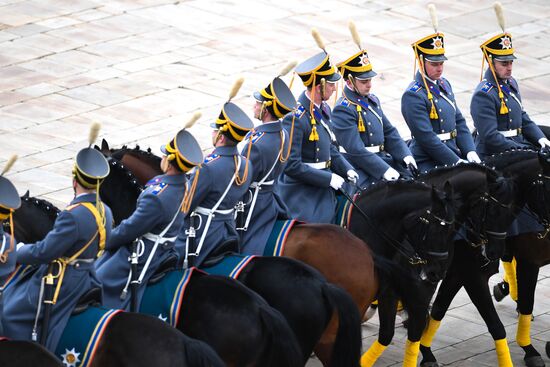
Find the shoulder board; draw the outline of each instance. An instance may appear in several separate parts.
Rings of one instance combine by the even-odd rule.
[[[254,130],[250,130],[245,136],[243,140],[244,141],[249,139],[254,132]]]
[[[340,105],[347,107],[350,105],[350,101],[347,98],[343,97],[340,103]]]
[[[154,186],[151,186],[152,190],[151,189],[151,194],[155,195],[159,195],[168,185],[167,183],[163,182],[160,183]]]
[[[250,142],[253,144],[260,140],[265,134],[265,132],[257,132],[251,136]]]
[[[303,105],[299,105],[296,110],[295,112],[295,116],[299,118],[303,116],[303,115],[306,111],[304,106]]]
[[[422,89],[422,85],[420,83],[416,82],[408,89],[413,92],[417,92]]]
[[[371,93],[369,93],[369,99],[370,99],[376,103],[378,105],[380,105],[380,101],[378,97],[375,95]]]
[[[156,177],[157,178],[154,178],[148,181],[145,185],[145,187],[155,185],[159,183],[161,181],[160,178]]]
[[[70,205],[65,208],[66,211],[70,211],[75,208],[81,205],[79,204],[81,203],[77,203],[77,204]]]
[[[489,82],[485,82],[485,84],[481,87],[481,91],[488,93],[494,86]]]
[[[205,157],[204,162],[204,164],[206,164],[210,163],[214,161],[220,157],[220,155],[216,154],[213,153]]]

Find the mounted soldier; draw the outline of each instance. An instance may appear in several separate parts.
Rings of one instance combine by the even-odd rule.
[[[511,34],[505,31],[505,22],[501,5],[495,3],[495,10],[502,32],[486,41],[480,47],[483,53],[482,69],[486,61],[488,66],[483,78],[475,90],[472,99],[470,109],[474,124],[477,130],[476,143],[478,150],[483,157],[502,152],[506,150],[528,148],[536,150],[540,148],[550,148],[550,142],[535,123],[530,118],[523,106],[518,83],[512,76],[512,68],[515,57]],[[517,301],[516,274],[511,255],[507,255],[502,258],[506,275],[504,281],[494,286],[495,300],[500,301],[509,293]],[[508,236],[541,231],[542,227],[532,216],[522,211],[508,231]]]
[[[237,144],[244,139],[247,134],[253,127],[253,123],[247,115],[235,104],[230,101],[237,93],[244,80],[240,78],[232,88],[229,99],[223,106],[220,114],[215,123],[210,124],[213,129],[212,140],[215,150],[205,158],[204,163],[194,171],[190,178],[192,185],[192,200],[188,208],[183,228],[181,229],[176,242],[176,248],[183,262],[183,266],[199,266],[211,253],[222,245],[226,245],[233,250],[238,250],[238,237],[234,216],[234,207],[250,187],[253,166],[247,158],[239,154]]]
[[[89,142],[90,146],[78,152],[72,172],[75,197],[68,207],[59,214],[52,229],[43,240],[33,244],[17,243],[17,262],[22,265],[35,265],[5,289],[4,317],[3,324],[6,336],[14,339],[31,340],[40,340],[50,351],[54,351],[72,311],[82,296],[94,288],[100,288],[101,284],[95,275],[94,262],[98,254],[104,247],[110,236],[112,219],[111,210],[99,199],[99,186],[109,172],[108,162],[100,152],[90,147],[97,136],[100,126],[95,123],[91,129]]]
[[[407,88],[401,99],[401,108],[403,116],[412,134],[412,138],[409,146],[421,172],[429,171],[436,166],[451,165],[467,161],[479,163],[480,159],[475,150],[474,142],[465,120],[456,103],[455,96],[448,80],[442,77],[445,60],[444,35],[438,31],[438,24],[434,5],[429,7],[435,33],[418,40],[412,44],[415,56],[415,67],[417,61],[419,68],[415,75],[415,79]]]
[[[97,262],[97,274],[103,284],[104,292],[104,306],[111,308],[132,309],[139,305],[147,282],[161,264],[171,257],[176,259],[175,241],[184,220],[184,212],[188,207],[193,189],[187,187],[186,173],[202,162],[203,156],[200,146],[188,130],[200,117],[200,113],[196,113],[186,125],[176,136],[160,149],[163,154],[161,168],[164,174],[155,177],[148,182],[145,189],[139,196],[136,209],[130,217],[123,221],[114,229],[106,247],[106,254]],[[133,254],[128,245],[137,239],[137,254]],[[128,259],[137,255],[137,265],[132,268]],[[130,297],[131,283],[137,284],[137,289]],[[132,308],[130,301],[131,297],[136,297]]]
[[[373,70],[366,50],[362,48],[359,36],[354,23],[350,21],[350,29],[353,38],[359,49],[357,53],[337,65],[345,81],[343,95],[337,102],[332,114],[333,129],[344,157],[355,167],[359,175],[357,187],[361,189],[381,180],[395,180],[400,177],[411,178],[411,172],[406,168],[410,166],[416,171],[417,166],[412,154],[394,126],[390,122],[382,110],[380,101],[374,94],[370,93],[372,78],[378,74]]]
[[[252,94],[256,100],[254,107],[254,117],[263,123],[251,131],[241,152],[242,156],[247,154],[254,169],[251,175],[251,182],[250,189],[244,200],[250,204],[245,206],[243,215],[244,223],[241,234],[241,249],[244,254],[255,255],[262,255],[264,245],[266,244],[276,219],[286,218],[288,209],[274,189],[276,181],[286,165],[290,152],[290,144],[289,133],[283,129],[281,119],[296,107],[296,101],[292,93],[281,77],[285,75],[296,65],[291,62],[267,87]]]
[[[295,112],[286,116],[283,121],[283,125],[289,134],[292,130],[290,155],[284,172],[279,178],[277,189],[283,200],[289,209],[289,216],[304,221],[315,223],[330,223],[334,221],[336,204],[335,191],[342,188],[346,178],[351,181],[356,182],[358,175],[350,164],[339,152],[331,126],[331,110],[326,102],[337,88],[335,84],[341,77],[330,61],[324,45],[317,31],[313,30],[313,35],[318,45],[323,51],[298,65],[295,71],[302,80],[307,89],[298,98],[299,106]]]
[[[2,224],[0,227],[1,242],[0,247],[0,336],[4,335],[2,325],[3,315],[2,298],[3,288],[10,275],[14,270],[16,266],[16,255],[15,248],[14,227],[12,213],[21,206],[21,200],[15,187],[4,175],[9,170],[16,160],[18,156],[14,155],[10,159],[0,175],[0,224]],[[3,224],[7,219],[10,227],[10,233],[5,233]]]

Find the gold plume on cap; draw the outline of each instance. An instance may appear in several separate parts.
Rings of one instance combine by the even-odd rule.
[[[15,162],[18,158],[18,156],[14,154],[10,157],[1,173],[0,172],[0,176],[2,176],[9,171]]]
[[[228,102],[236,96],[239,91],[241,87],[244,82],[244,77],[239,77],[235,82],[233,85],[232,89],[230,91]]]
[[[497,1],[498,2],[495,2],[493,6],[499,25],[501,28],[504,33],[505,31],[505,20],[503,12],[503,8],[501,3]]]
[[[428,8],[430,14],[432,25],[436,33],[438,32],[438,20],[436,8],[435,4],[430,4],[429,3]]]
[[[362,49],[361,44],[361,40],[355,24],[352,20],[350,20],[348,26],[349,29],[352,36],[352,38],[354,42],[358,47],[360,50]]]
[[[200,111],[196,111],[189,119],[184,126],[184,129],[188,129],[190,128],[201,118],[202,114]]]
[[[278,75],[279,77],[284,76],[290,72],[297,64],[298,63],[294,60],[286,64],[284,68],[280,71],[279,75]]]
[[[320,34],[317,30],[316,28],[312,28],[311,31],[311,33],[315,41],[319,48],[321,48],[326,54],[325,46],[324,42]]]
[[[94,143],[97,138],[98,137],[101,126],[102,125],[98,122],[94,122],[91,126],[90,128],[89,137],[88,142],[89,140],[89,146],[90,146]]]

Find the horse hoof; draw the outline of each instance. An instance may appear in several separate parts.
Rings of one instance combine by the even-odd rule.
[[[440,366],[437,362],[431,361],[429,362],[422,362],[420,365],[420,367],[440,367]]]
[[[497,302],[499,302],[503,300],[509,293],[509,286],[507,282],[500,282],[493,287],[493,296]]]
[[[530,357],[525,357],[524,360],[527,367],[543,367],[545,366],[545,362],[543,360],[541,356],[532,356]],[[547,345],[547,352],[548,350],[548,343]]]

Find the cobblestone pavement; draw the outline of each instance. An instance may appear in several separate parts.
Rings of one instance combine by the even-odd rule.
[[[206,0],[188,1],[144,0],[0,0],[0,145],[0,165],[15,152],[20,158],[9,175],[22,194],[25,190],[63,207],[71,198],[70,177],[73,156],[86,142],[89,123],[96,120],[103,124],[101,135],[113,146],[138,143],[143,147],[151,146],[155,151],[181,127],[189,114],[200,108],[204,116],[192,130],[200,140],[205,150],[209,149],[210,135],[208,124],[216,117],[234,80],[241,74],[246,81],[236,102],[251,111],[253,90],[265,86],[288,61],[304,59],[318,52],[309,32],[315,26],[324,37],[333,61],[341,61],[356,50],[346,26],[350,18],[355,21],[377,72],[373,90],[382,100],[385,112],[406,138],[409,134],[400,113],[400,96],[413,76],[413,56],[410,43],[432,32],[425,1],[403,0],[345,0],[341,1],[305,0],[298,2],[290,0]],[[517,59],[513,74],[519,79],[527,111],[539,123],[550,124],[550,42],[550,3],[546,0],[503,1],[508,28],[514,37]],[[447,61],[445,75],[453,85],[459,105],[468,120],[470,95],[479,80],[481,61],[480,43],[499,31],[489,0],[436,1],[440,17],[440,30],[446,34]],[[471,303],[462,293],[453,304],[434,345],[440,361],[453,366],[496,366],[492,342]],[[533,328],[535,345],[541,348],[550,335],[550,305],[548,272],[543,272],[539,283]],[[377,365],[394,365],[400,360],[405,339],[402,327],[398,328],[394,342]],[[506,302],[496,305],[513,341],[515,322],[514,305]],[[373,323],[363,328],[366,347],[373,341],[376,329]],[[520,348],[512,343],[511,349],[516,363],[522,365]],[[297,95],[300,91],[300,82],[292,86]]]

